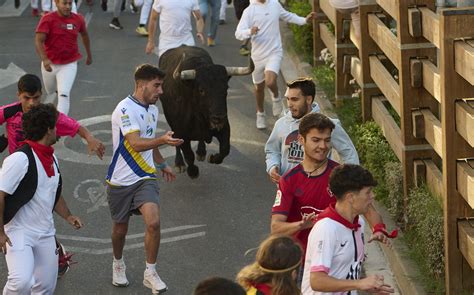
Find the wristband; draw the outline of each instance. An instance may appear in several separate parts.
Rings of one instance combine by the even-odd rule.
[[[397,237],[398,233],[398,229],[393,230],[393,231],[389,234],[386,229],[386,225],[382,223],[381,223],[374,225],[373,234],[380,232],[386,236],[387,237],[392,239]]]
[[[164,162],[154,165],[157,167],[155,168],[162,169],[163,169],[167,167],[168,165],[166,161],[162,161]]]

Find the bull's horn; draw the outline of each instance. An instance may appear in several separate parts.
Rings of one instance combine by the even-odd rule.
[[[191,80],[195,79],[196,75],[196,70],[192,69],[190,70],[185,70],[181,71],[180,76],[182,81],[183,80]]]
[[[181,65],[185,58],[185,52],[184,54],[183,52],[182,57],[178,64],[173,72],[173,77],[175,80],[179,78],[180,74]]]
[[[226,67],[227,75],[230,76],[237,76],[248,75],[252,73],[255,67],[253,60],[249,56],[249,66],[247,67]]]

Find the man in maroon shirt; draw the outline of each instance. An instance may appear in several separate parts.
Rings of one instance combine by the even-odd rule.
[[[57,8],[56,12],[49,13],[42,17],[36,29],[35,46],[42,63],[41,69],[46,91],[49,95],[54,94],[57,90],[58,98],[57,110],[67,115],[69,111],[70,99],[70,93],[77,71],[77,62],[81,57],[78,47],[77,37],[80,33],[87,55],[86,62],[89,66],[92,62],[92,56],[90,48],[90,42],[84,19],[81,15],[71,12],[72,4],[72,0],[55,0]]]

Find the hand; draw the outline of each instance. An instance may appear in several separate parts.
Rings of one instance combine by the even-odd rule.
[[[7,254],[7,249],[6,244],[8,243],[9,246],[12,247],[12,244],[9,238],[4,232],[2,229],[0,232],[0,250],[1,250],[3,254]]]
[[[306,23],[309,24],[313,21],[312,20],[316,18],[316,13],[314,12],[312,12],[306,16]]]
[[[380,288],[377,288],[366,290],[366,292],[379,295],[388,295],[392,293],[394,293],[395,290],[391,286],[387,284],[383,284]]]
[[[372,274],[363,279],[359,280],[360,285],[358,289],[364,291],[371,291],[380,292],[393,293],[393,289],[388,285],[384,283],[384,279],[383,275],[373,274]],[[375,292],[370,292],[373,293]]]
[[[98,157],[98,158],[102,160],[105,152],[105,147],[101,141],[92,136],[87,140],[88,148],[88,152],[90,156],[94,151]]]
[[[72,215],[71,215],[67,217],[66,221],[76,229],[81,229],[79,228],[83,227],[83,224],[79,217]]]
[[[279,169],[278,166],[273,166],[275,167],[272,167],[269,174],[272,182],[276,184],[278,184],[281,176],[279,173]]]
[[[256,35],[258,33],[259,29],[257,26],[253,26],[251,29],[251,35]]]
[[[391,244],[388,238],[381,232],[377,232],[372,234],[368,241],[368,243],[371,243],[372,241],[376,241],[380,242],[389,247],[391,247]]]
[[[175,132],[169,131],[164,135],[160,137],[164,142],[164,144],[167,144],[173,146],[177,146],[181,145],[184,141],[183,139],[174,138],[172,137],[174,133]]]
[[[44,69],[48,72],[51,72],[52,71],[51,62],[49,59],[47,59],[42,62],[43,64]]]
[[[303,220],[302,218],[300,226],[301,230],[306,229],[312,228],[314,224],[314,219],[316,218],[316,214],[314,211],[313,213],[305,215],[303,215]]]
[[[170,166],[167,165],[166,167],[161,169],[163,178],[164,178],[166,182],[170,182],[175,180],[176,178],[176,176],[173,170]]]
[[[91,65],[92,63],[92,56],[88,55],[87,56],[86,61],[86,65]]]
[[[149,54],[153,53],[155,47],[154,42],[148,41],[146,47],[145,52],[147,53],[145,54]]]
[[[200,41],[202,45],[203,43],[204,45],[205,40],[203,34],[204,33],[199,32],[197,33],[196,34],[196,35]]]

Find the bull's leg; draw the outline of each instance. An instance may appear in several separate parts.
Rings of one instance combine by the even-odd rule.
[[[186,168],[180,148],[181,147],[176,147],[175,165],[175,169],[177,173],[182,173],[184,172]]]
[[[195,164],[194,166],[195,155],[194,157],[194,152],[191,147],[190,141],[184,141],[184,142],[180,147],[180,148],[183,152],[184,158],[188,166],[187,171],[188,176],[192,178],[197,178],[199,174],[199,169]]]
[[[204,161],[207,152],[206,151],[206,146],[204,141],[199,141],[198,143],[198,147],[196,151],[196,153],[197,157],[196,157],[198,161]]]
[[[230,153],[230,126],[228,122],[226,122],[226,123],[222,130],[221,130],[214,135],[218,139],[219,143],[219,153],[210,155],[208,159],[209,163],[217,164],[221,164],[222,163],[224,158]]]

